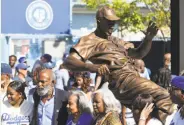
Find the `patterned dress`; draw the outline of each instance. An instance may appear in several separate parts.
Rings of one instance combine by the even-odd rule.
[[[122,125],[121,120],[120,122],[119,114],[116,112],[109,112],[106,114],[102,115],[98,115],[94,124],[92,125]]]

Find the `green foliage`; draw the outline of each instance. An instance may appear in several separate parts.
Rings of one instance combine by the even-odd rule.
[[[149,12],[147,16],[149,17],[147,18],[151,18],[154,17],[155,19],[155,21],[157,25],[159,28],[166,27],[170,27],[170,11],[171,13],[170,8],[170,0],[136,0],[136,2],[140,2],[145,4],[147,9],[149,10]]]
[[[119,17],[120,17],[119,26],[120,26],[120,30],[121,32],[126,29],[126,30],[136,32],[139,30],[144,28],[143,21],[142,22],[143,16],[140,12],[140,9],[137,7],[135,2],[129,3],[125,2],[127,1],[118,0],[114,0],[112,3],[111,7],[114,8],[114,9]]]
[[[119,25],[119,30],[122,34],[122,31],[126,30],[136,32],[145,29],[145,26],[147,26],[148,22],[151,20],[155,21],[158,27],[161,29],[164,27],[170,27],[170,0],[134,0],[134,1],[129,3],[125,0],[110,0],[113,2],[109,2],[109,0],[83,0],[87,5],[89,7],[95,9],[102,5],[106,5],[111,6],[115,10],[117,14],[120,18]],[[145,8],[147,8],[148,12],[149,13],[144,13],[144,14],[140,12],[140,8],[136,5],[140,3],[145,4]]]
[[[85,2],[89,8],[93,8],[94,9],[98,7],[100,5],[107,4],[108,2],[108,0],[83,0],[83,2]]]

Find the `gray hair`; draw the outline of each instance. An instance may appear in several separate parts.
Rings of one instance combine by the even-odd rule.
[[[77,101],[76,102],[79,109],[80,113],[88,113],[92,114],[93,113],[93,109],[92,102],[89,100],[84,92],[77,90],[75,91],[71,91],[71,95],[73,95],[77,96]]]
[[[104,85],[102,86],[103,87],[94,92],[97,94],[97,93],[101,95],[102,97],[102,99],[105,105],[105,113],[112,111],[115,112],[121,113],[121,102],[120,104],[119,100],[116,99],[114,95],[108,88],[108,83],[104,83]],[[104,88],[105,87],[107,88]]]

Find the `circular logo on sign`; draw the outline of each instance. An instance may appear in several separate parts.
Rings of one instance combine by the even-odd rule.
[[[26,19],[29,25],[33,28],[37,30],[43,30],[49,27],[53,20],[53,12],[51,6],[46,2],[42,0],[37,0],[33,2],[29,4],[29,5],[26,10]]]

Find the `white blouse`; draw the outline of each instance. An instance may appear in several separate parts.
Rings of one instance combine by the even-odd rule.
[[[162,122],[155,118],[151,118],[147,123],[146,125],[163,125]]]

